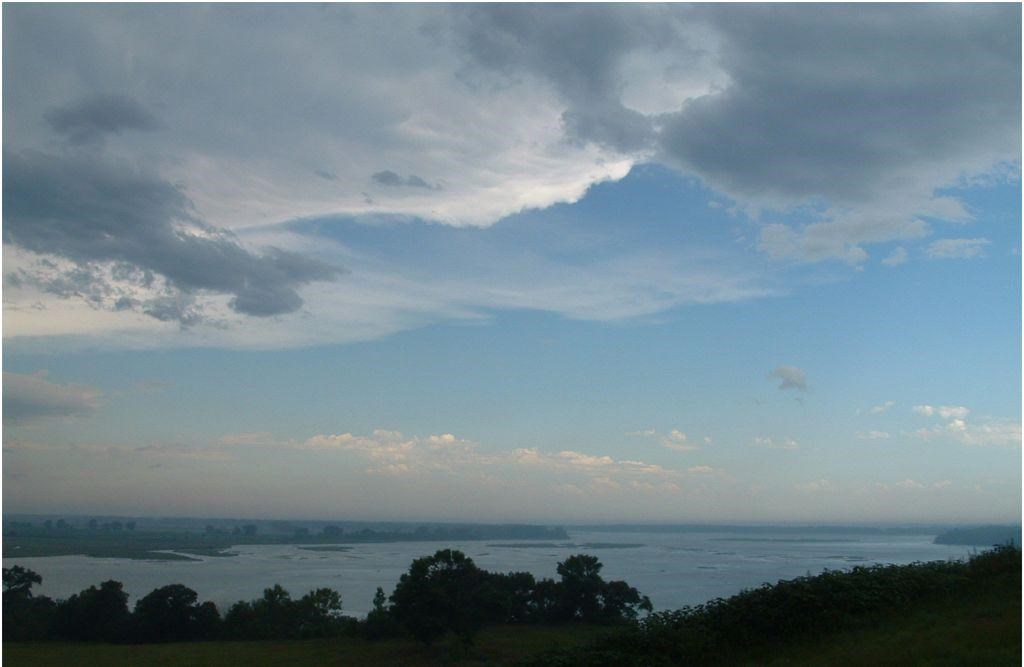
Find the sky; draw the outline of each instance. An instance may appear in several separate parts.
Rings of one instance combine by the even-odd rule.
[[[271,518],[574,522],[1019,522],[1021,518],[1021,8],[1013,3],[882,5],[4,5],[3,9],[3,509],[10,512]]]

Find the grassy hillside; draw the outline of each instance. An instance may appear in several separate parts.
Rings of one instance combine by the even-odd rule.
[[[769,664],[828,665],[1021,664],[1021,551],[1016,548],[1001,548],[975,556],[967,562],[939,562],[894,566],[859,567],[845,572],[827,572],[752,589],[727,599],[717,599],[698,606],[654,614],[615,637],[603,638],[579,647],[549,652],[529,660],[534,667],[704,665],[756,665]]]
[[[749,653],[739,664],[776,665],[830,665],[857,666],[898,665],[1021,665],[1021,589],[998,581],[972,592],[960,596],[922,602],[900,613],[892,613],[850,629],[781,646],[768,647]]]

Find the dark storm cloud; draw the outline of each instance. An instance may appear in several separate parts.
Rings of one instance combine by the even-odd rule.
[[[661,144],[667,156],[735,194],[803,198],[819,196],[849,202],[868,197],[897,178],[910,179],[948,161],[1001,153],[1009,160],[1019,151],[1020,87],[1020,8],[1013,5],[767,5],[717,6],[705,8],[707,17],[724,38],[721,58],[732,82],[724,91],[692,100],[664,126]]]
[[[156,118],[138,102],[128,97],[117,95],[95,95],[61,107],[50,110],[44,117],[53,129],[73,143],[84,143],[96,140],[107,134],[117,134],[126,130],[148,131],[158,129],[159,124]]]
[[[620,82],[616,70],[620,58],[634,48],[658,49],[671,46],[679,52],[686,52],[687,46],[679,42],[670,23],[663,20],[667,10],[657,7],[646,7],[641,10],[603,5],[486,5],[482,6],[461,6],[456,10],[459,38],[477,64],[515,76],[524,71],[544,77],[552,82],[569,104],[563,118],[568,139],[583,142],[591,141],[621,151],[631,151],[645,148],[654,137],[651,119],[624,107],[619,99]]]
[[[927,180],[934,166],[950,171],[950,163],[984,170],[992,164],[966,164],[972,159],[1012,159],[1019,154],[1020,78],[1020,10],[1015,5],[740,5],[655,7],[487,5],[456,9],[461,44],[477,65],[516,75],[528,73],[550,80],[568,101],[563,123],[569,141],[592,141],[625,152],[657,146],[662,159],[740,197],[825,198],[846,203],[864,200],[899,181],[925,181],[932,188],[947,184]],[[716,36],[716,61],[729,79],[720,91],[690,99],[678,112],[647,116],[622,105],[620,61],[638,50],[700,53],[691,43],[694,28]]]
[[[229,306],[239,313],[261,317],[293,312],[303,304],[295,289],[310,282],[332,280],[341,272],[339,268],[299,254],[273,248],[260,255],[246,250],[228,233],[208,226],[197,217],[188,198],[176,187],[130,164],[73,155],[53,155],[29,151],[4,154],[4,241],[34,252],[61,256],[80,265],[62,274],[49,291],[60,294],[103,291],[103,280],[89,263],[114,262],[113,277],[124,278],[136,270],[135,284],[145,284],[155,272],[186,295],[200,290],[234,295]],[[195,321],[187,301],[162,298],[143,304],[143,312],[162,320]],[[131,305],[122,296],[117,303]]]

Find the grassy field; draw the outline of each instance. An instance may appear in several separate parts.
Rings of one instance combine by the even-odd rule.
[[[374,642],[351,638],[317,640],[185,643],[154,645],[116,645],[54,642],[40,643],[3,643],[3,662],[10,667],[21,665],[37,667],[74,665],[78,667],[149,666],[206,666],[245,665],[249,667],[296,665],[405,665],[412,667],[431,665],[511,665],[527,657],[552,648],[582,643],[608,632],[608,628],[588,626],[545,627],[529,626],[491,627],[481,632],[474,647],[467,650],[451,640],[429,648],[410,640],[393,640]]]

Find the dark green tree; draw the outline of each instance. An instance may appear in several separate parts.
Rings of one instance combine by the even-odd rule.
[[[365,637],[370,640],[375,640],[393,637],[399,635],[401,629],[391,612],[390,608],[387,603],[387,598],[382,587],[377,587],[373,602],[373,608],[367,615],[363,628]]]
[[[3,639],[9,641],[45,639],[49,633],[55,608],[54,602],[45,596],[32,596],[31,587],[35,584],[41,584],[42,578],[35,572],[20,566],[3,569]]]
[[[209,602],[199,604],[196,591],[180,584],[173,584],[156,589],[138,601],[135,605],[133,639],[151,642],[187,641],[213,638],[217,633],[221,618],[214,604]]]
[[[416,639],[428,645],[448,632],[453,632],[468,644],[485,621],[481,606],[480,593],[486,578],[485,573],[477,568],[473,561],[460,551],[446,549],[437,551],[433,556],[413,560],[408,573],[402,575],[391,597],[393,617]]]
[[[130,614],[127,603],[127,596],[120,581],[109,580],[100,584],[99,588],[93,586],[57,604],[54,620],[54,632],[60,638],[89,641],[95,640],[106,641],[117,641],[125,638],[129,629]]]
[[[3,568],[3,591],[6,600],[8,594],[17,597],[32,597],[31,588],[33,584],[41,584],[42,580],[41,576],[35,572],[20,566],[16,565],[11,568]]]
[[[299,637],[307,638],[328,637],[339,633],[343,623],[341,612],[342,608],[341,596],[338,592],[329,588],[319,588],[308,593],[295,603]]]

